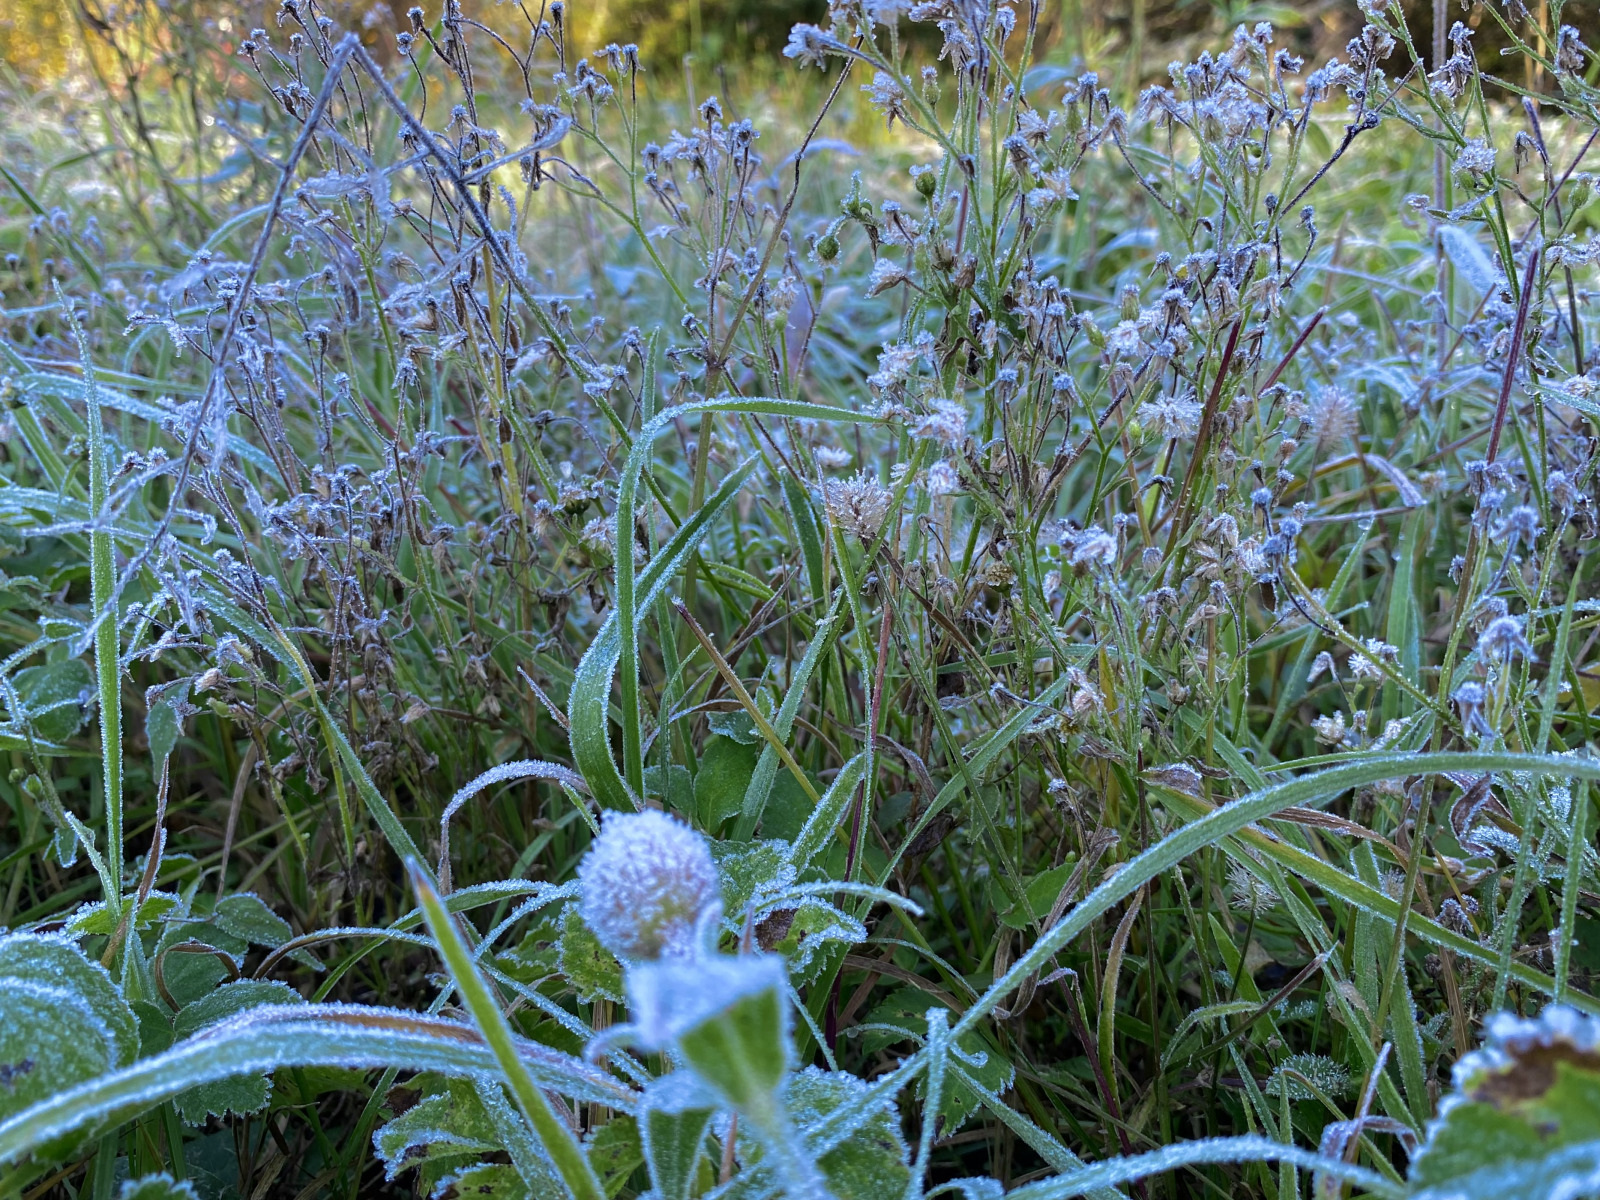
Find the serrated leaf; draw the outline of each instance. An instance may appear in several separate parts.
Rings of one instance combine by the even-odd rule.
[[[719,872],[720,896],[725,916],[734,920],[742,920],[746,907],[759,892],[768,892],[788,887],[795,879],[795,871],[789,860],[789,846],[777,841],[738,843],[712,840],[710,848]]]
[[[616,957],[600,943],[599,939],[583,920],[577,904],[568,904],[564,910],[558,944],[558,968],[563,976],[576,990],[581,1001],[589,1002],[599,997],[621,1003],[624,998],[622,965]]]
[[[104,968],[88,959],[74,943],[62,939],[23,934],[0,938],[0,977],[29,981],[74,993],[106,1028],[113,1040],[112,1067],[124,1065],[138,1057],[140,1050],[140,1028],[121,991]]]
[[[177,1014],[173,1026],[175,1040],[182,1040],[202,1030],[257,1007],[302,1003],[302,997],[286,984],[268,980],[239,980],[221,986],[202,998],[188,1005]],[[271,1094],[271,1078],[263,1075],[242,1075],[193,1087],[175,1099],[182,1120],[191,1125],[201,1125],[208,1115],[244,1114],[258,1111],[266,1106]]]
[[[166,1173],[157,1173],[124,1182],[118,1193],[118,1200],[199,1200],[193,1184],[186,1180],[180,1181]]]
[[[909,1152],[899,1127],[899,1118],[892,1101],[888,1101],[859,1128],[817,1161],[835,1200],[902,1200],[910,1179]],[[804,1140],[807,1131],[832,1112],[865,1092],[867,1084],[845,1071],[826,1072],[812,1065],[790,1077],[784,1087],[784,1100],[791,1120]],[[757,1143],[740,1138],[740,1155],[749,1162],[759,1162],[763,1154]]]
[[[1414,1189],[1475,1195],[1487,1195],[1475,1185],[1469,1190],[1462,1185],[1470,1178],[1497,1179],[1508,1164],[1519,1163],[1535,1174],[1546,1173],[1545,1161],[1581,1144],[1600,1141],[1600,1018],[1583,1016],[1563,1005],[1551,1005],[1536,1019],[1518,1019],[1503,1013],[1490,1019],[1484,1048],[1463,1058],[1454,1070],[1455,1088],[1440,1104],[1441,1117],[1429,1125],[1428,1138],[1411,1164],[1409,1181]],[[1585,1194],[1576,1186],[1565,1195]]]
[[[470,1081],[454,1079],[444,1080],[442,1090],[428,1096],[377,1130],[372,1141],[376,1152],[385,1163],[386,1178],[393,1180],[406,1170],[417,1168],[423,1193],[430,1193],[445,1177],[459,1172],[500,1148],[493,1125]]]

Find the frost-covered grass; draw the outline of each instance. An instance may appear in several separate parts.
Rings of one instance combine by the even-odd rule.
[[[1334,64],[1299,63],[1265,26],[1241,30],[1137,96],[1062,62],[1024,2],[849,3],[792,34],[785,59],[722,75],[573,42],[564,9],[426,10],[378,59],[301,0],[241,42],[248,20],[178,5],[81,24],[94,68],[73,85],[4,97],[0,127],[0,750],[0,1174],[0,1195],[238,1196],[757,1197],[1206,1197],[1591,1195],[1600,1185],[1595,716],[1600,597],[1592,566],[1600,379],[1593,298],[1596,59],[1549,11],[1472,10],[1528,58],[1483,75],[1465,31],[1423,48],[1383,9]]]

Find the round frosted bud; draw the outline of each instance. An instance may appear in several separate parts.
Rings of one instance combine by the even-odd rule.
[[[825,262],[834,260],[838,255],[840,247],[836,236],[828,232],[819,240],[816,246],[818,256]]]
[[[657,810],[634,813],[610,813],[579,868],[582,917],[604,946],[625,961],[655,960],[664,956],[685,957],[694,954],[696,929],[702,915],[719,901],[718,874],[705,839],[686,824]]]

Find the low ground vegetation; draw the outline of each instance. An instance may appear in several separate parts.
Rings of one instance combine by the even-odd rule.
[[[1146,86],[1063,62],[1026,1],[838,2],[820,24],[793,27],[773,86],[576,42],[565,7],[412,9],[381,57],[306,0],[285,0],[268,21],[134,9],[92,29],[89,82],[9,97],[0,164],[0,702],[0,1196],[877,1197],[1583,1196],[1600,1190],[1600,900],[1591,742],[1600,685],[1595,436],[1600,424],[1593,163],[1600,64],[1555,4],[1469,14],[1517,53],[1498,80],[1483,73],[1468,24],[1416,45],[1399,10],[1373,7],[1336,60],[1305,63],[1256,23]]]

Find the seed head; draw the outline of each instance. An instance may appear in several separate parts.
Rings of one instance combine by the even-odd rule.
[[[891,496],[891,492],[865,471],[847,480],[826,480],[823,485],[824,503],[829,516],[843,529],[864,542],[876,536],[881,529],[888,512]]]
[[[611,813],[579,867],[582,917],[606,948],[626,961],[653,960],[664,956],[689,957],[696,952],[696,926],[719,899],[718,873],[704,838],[682,822],[657,810],[627,814]]]
[[[1358,407],[1353,397],[1342,387],[1330,387],[1319,394],[1310,401],[1308,418],[1319,448],[1326,449],[1341,445],[1358,430]]]

